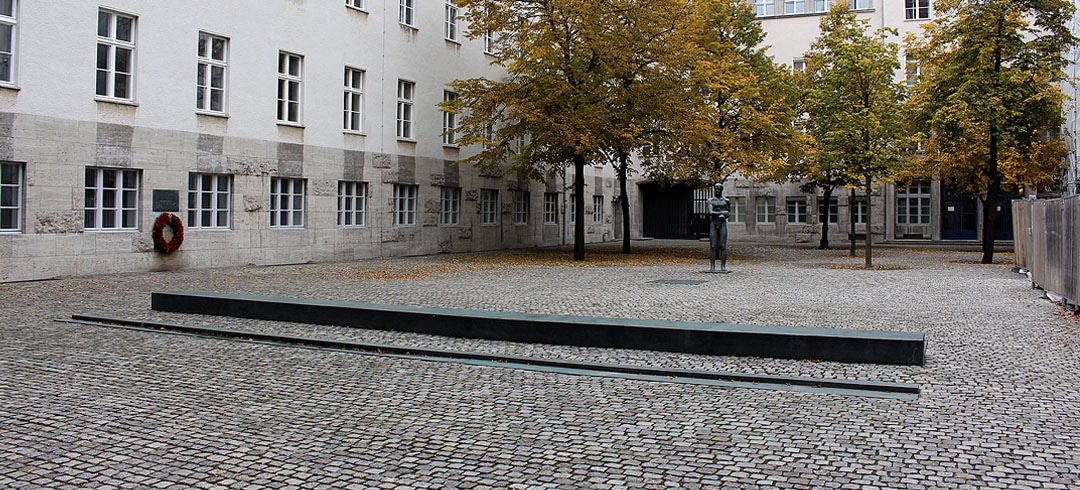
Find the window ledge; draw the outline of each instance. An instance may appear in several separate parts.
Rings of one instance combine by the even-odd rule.
[[[444,38],[445,42],[453,44],[459,46],[461,45],[461,42],[459,40],[448,38]]]
[[[228,113],[203,110],[196,110],[196,114],[199,116],[204,116],[221,118],[225,118],[225,119],[229,118]]]
[[[305,125],[301,123],[295,122],[283,121],[279,120],[275,122],[279,126],[291,127],[293,128],[304,129]]]
[[[359,136],[366,137],[367,135],[368,134],[362,131],[348,130],[343,130],[343,134],[348,135],[355,136]]]
[[[5,83],[0,83],[0,90],[19,91],[22,89],[19,86],[12,83],[8,83],[4,82]]]
[[[368,10],[364,8],[360,8],[352,5],[346,4],[346,8],[355,12],[365,14],[369,14]]]
[[[416,139],[399,137],[398,136],[397,141],[401,143],[416,144],[417,140]]]
[[[100,96],[96,96],[95,101],[99,103],[104,103],[120,105],[134,107],[138,107],[138,104],[134,100],[109,98]]]

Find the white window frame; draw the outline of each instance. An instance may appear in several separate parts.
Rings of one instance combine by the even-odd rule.
[[[827,12],[833,3],[833,0],[807,0],[807,13],[823,13]]]
[[[199,31],[199,38],[197,50],[198,66],[197,83],[197,102],[196,107],[198,111],[219,115],[227,114],[228,62],[229,38]],[[215,94],[219,96],[218,108],[214,108]],[[220,43],[221,47],[220,53],[215,51],[215,43]]]
[[[415,8],[415,4],[416,0],[399,0],[399,24],[416,29]]]
[[[568,204],[568,214],[569,218],[568,220],[569,224],[574,224],[576,221],[576,194],[570,194]]]
[[[367,183],[358,181],[339,181],[338,190],[337,219],[337,225],[344,228],[360,228],[366,226]]]
[[[498,224],[498,197],[499,191],[495,189],[481,188],[480,193],[479,204],[480,224],[486,226]]]
[[[443,112],[442,142],[444,146],[458,147],[456,131],[458,127],[458,114],[444,109]],[[457,93],[450,91],[444,91],[443,98],[443,102],[450,102],[457,99]]]
[[[139,229],[139,221],[141,181],[141,171],[133,169],[86,167],[85,173],[84,212],[84,231],[131,231]],[[106,187],[105,176],[111,176],[114,184]],[[107,217],[111,217],[112,225],[106,225]],[[110,200],[112,205],[106,205]]]
[[[366,11],[366,0],[345,0],[346,6],[354,9],[362,11]]]
[[[808,222],[808,203],[806,197],[787,198],[787,222],[790,224],[804,224]]]
[[[729,212],[728,223],[741,223],[745,222],[746,204],[747,198],[744,196],[732,196],[728,198],[729,200]]]
[[[306,219],[306,179],[272,177],[270,193],[270,228],[304,228]]]
[[[525,225],[529,224],[530,204],[531,195],[529,191],[514,191],[514,207],[513,220],[515,225]]]
[[[814,1],[812,0],[784,0],[784,14],[788,15],[791,14],[799,14],[808,13],[807,6],[808,1]]]
[[[0,233],[17,233],[23,231],[23,215],[25,172],[25,164],[13,162],[0,162]]]
[[[856,197],[854,204],[854,224],[866,224],[868,214],[867,199],[864,197]]]
[[[446,0],[445,5],[445,24],[444,35],[446,40],[456,43],[459,43],[460,25],[458,12],[458,8],[454,2],[456,0]]]
[[[758,16],[770,16],[775,15],[775,0],[755,0],[754,3],[755,14]]]
[[[397,138],[411,141],[415,141],[414,120],[415,84],[414,82],[399,79],[397,91],[396,134]]]
[[[441,207],[440,218],[440,225],[447,226],[456,226],[460,225],[461,193],[461,187],[449,187],[445,186],[441,187],[440,196]]]
[[[793,58],[792,63],[792,70],[795,72],[805,72],[806,68],[806,58]]]
[[[277,124],[300,125],[302,120],[303,84],[303,66],[304,56],[284,51],[279,51],[278,64],[277,111]]]
[[[916,84],[921,76],[921,68],[917,59],[910,54],[905,54],[905,82],[908,87],[912,86]]]
[[[849,8],[852,10],[866,10],[871,8],[871,0],[851,0]]]
[[[493,55],[495,52],[495,33],[489,30],[484,32],[482,36],[483,46],[483,50],[485,54]]]
[[[931,224],[932,202],[932,190],[930,181],[922,181],[913,183],[905,188],[897,190],[896,205],[896,224],[922,225]]]
[[[117,101],[133,102],[135,97],[135,79],[137,16],[106,9],[98,9],[96,86],[95,93],[98,98]],[[119,32],[121,19],[131,21],[127,39],[121,38]],[[126,71],[121,71],[122,67],[118,66],[118,60],[126,57]],[[121,79],[124,80],[124,93],[117,94]]]
[[[546,192],[544,195],[544,224],[558,224],[558,218],[559,200],[560,194],[556,192]]]
[[[930,19],[932,14],[931,9],[931,0],[905,0],[905,20],[926,20]]]
[[[756,222],[760,224],[776,224],[776,198],[773,196],[758,196],[756,199]]]
[[[398,184],[394,184],[393,190],[394,196],[394,217],[393,226],[398,227],[402,227],[415,226],[417,221],[416,217],[417,213],[418,185]]]
[[[6,85],[13,86],[16,82],[16,78],[18,35],[18,0],[11,0],[10,4],[11,8],[10,12],[0,12],[0,28],[7,29],[7,39],[2,40],[7,42],[7,49],[0,48],[0,85]]]
[[[362,134],[364,130],[364,87],[366,72],[363,70],[346,66],[344,70],[343,128],[344,132]]]
[[[831,224],[835,224],[839,223],[839,201],[838,197],[832,196],[827,202],[823,199],[818,199],[818,207],[819,221]]]
[[[232,176],[227,174],[189,173],[187,227],[194,229],[229,229],[231,225],[231,212]]]
[[[604,195],[594,195],[593,198],[593,220],[592,218],[593,223],[603,223],[604,215]]]

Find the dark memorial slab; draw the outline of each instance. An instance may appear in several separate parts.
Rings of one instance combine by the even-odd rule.
[[[161,311],[411,332],[436,335],[517,342],[665,351],[697,354],[765,357],[901,365],[923,365],[925,341],[922,333],[765,326],[752,326],[717,323],[583,317],[381,305],[308,299],[251,296],[206,292],[154,292],[151,309]]]

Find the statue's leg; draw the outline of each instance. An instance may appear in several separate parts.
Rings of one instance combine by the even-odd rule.
[[[718,239],[720,252],[721,266],[721,271],[726,273],[726,267],[727,249],[726,245],[727,241],[727,225],[724,221],[720,226]]]
[[[710,263],[710,272],[715,272],[715,266],[717,246],[719,237],[715,226],[711,222],[709,227],[710,243],[709,253]]]

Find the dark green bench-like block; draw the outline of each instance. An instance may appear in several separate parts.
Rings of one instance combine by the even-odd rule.
[[[399,331],[447,336],[531,343],[651,350],[713,355],[749,356],[902,365],[923,365],[925,341],[922,333],[741,325],[718,323],[583,317],[381,305],[308,299],[251,296],[206,292],[154,292],[152,296],[152,310],[161,311]]]

